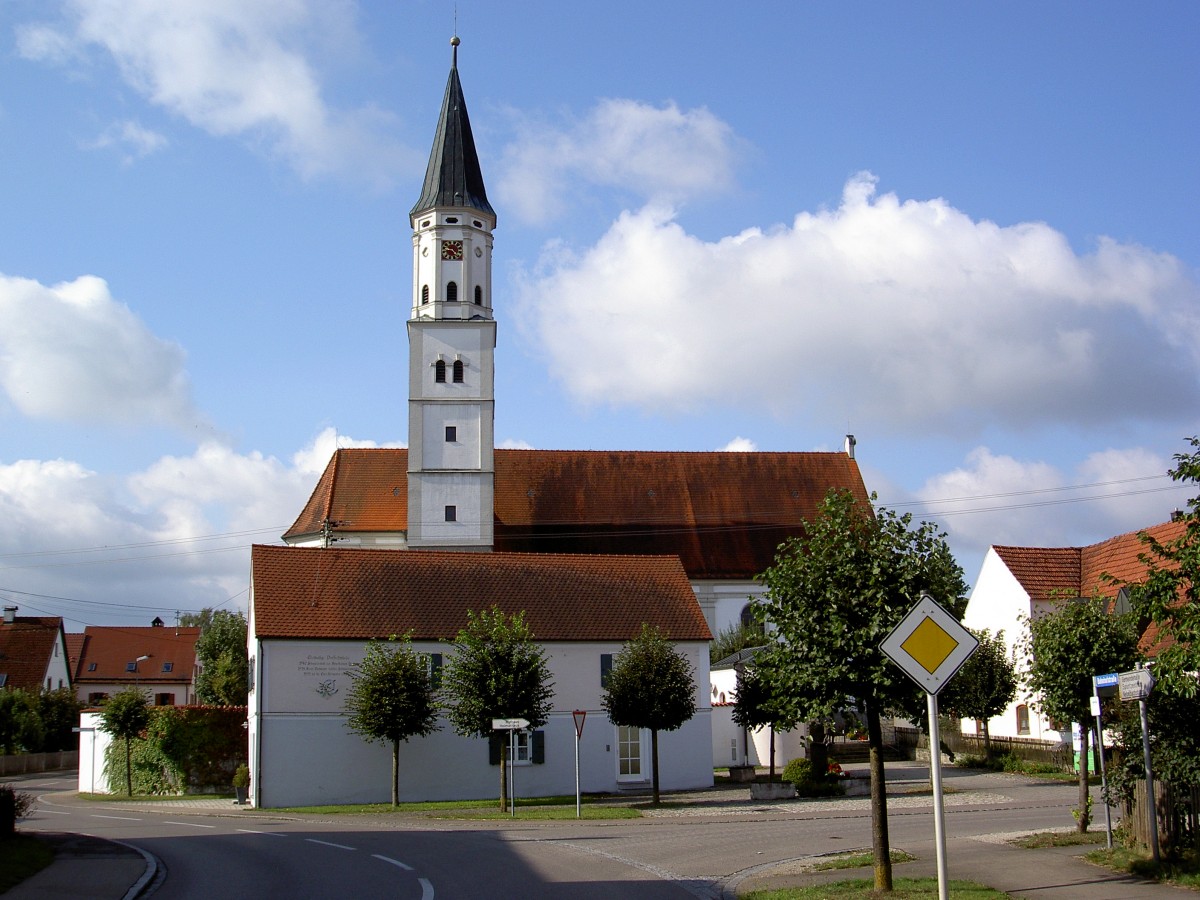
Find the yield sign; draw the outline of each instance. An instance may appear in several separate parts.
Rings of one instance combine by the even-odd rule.
[[[979,645],[977,639],[949,613],[933,600],[927,593],[923,593],[919,601],[881,644],[881,650],[928,693],[937,694]]]

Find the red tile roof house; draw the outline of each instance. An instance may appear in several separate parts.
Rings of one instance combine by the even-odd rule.
[[[160,626],[88,626],[81,636],[71,635],[72,656],[76,697],[89,706],[96,706],[109,696],[131,687],[145,691],[154,705],[187,705],[194,701],[196,665],[195,646],[200,628]]]
[[[367,639],[411,632],[414,645],[438,666],[451,649],[449,642],[467,622],[467,612],[497,606],[509,614],[522,611],[547,656],[554,686],[554,710],[543,730],[523,736],[514,778],[516,795],[539,796],[573,793],[575,733],[572,710],[588,710],[580,747],[582,791],[616,791],[627,779],[641,786],[649,762],[638,757],[639,736],[609,724],[600,708],[602,675],[614,654],[648,622],[668,633],[696,671],[697,716],[678,731],[660,735],[661,781],[666,790],[712,784],[712,767],[707,710],[707,643],[711,636],[677,557],[415,551],[407,552],[254,546],[252,553],[252,666],[256,675],[250,717],[252,764],[262,774],[252,780],[252,800],[257,807],[386,801],[390,791],[390,751],[347,731],[342,706],[351,681],[345,672],[363,656]],[[481,798],[497,794],[497,772],[487,741],[458,737],[443,719],[443,731],[401,745],[401,796],[407,800]]]
[[[1027,662],[1017,649],[1029,633],[1024,621],[1038,616],[1053,608],[1055,598],[1100,596],[1116,600],[1121,587],[1100,578],[1106,573],[1120,580],[1136,582],[1145,575],[1145,567],[1137,557],[1147,549],[1134,531],[1086,547],[1040,548],[995,545],[989,548],[969,600],[963,623],[970,627],[1004,631],[1009,650],[1016,652],[1019,668]],[[1036,709],[1036,698],[1019,686],[1017,696],[1006,711],[988,722],[991,735],[1017,737],[1063,742],[1070,740],[1069,722],[1058,729]],[[1179,536],[1186,526],[1184,522],[1167,522],[1143,530],[1163,542]],[[1143,637],[1143,649],[1153,643],[1154,635],[1148,631]],[[964,732],[971,732],[974,723],[963,722]]]
[[[28,691],[51,690],[71,686],[71,676],[62,617],[22,617],[16,615],[17,607],[4,607],[0,628],[0,689],[19,689]]]

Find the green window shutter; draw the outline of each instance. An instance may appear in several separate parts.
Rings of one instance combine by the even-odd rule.
[[[545,732],[542,730],[533,731],[531,754],[533,764],[545,764]]]
[[[600,682],[602,688],[606,688],[608,683],[609,675],[613,665],[613,654],[608,653],[600,655]]]
[[[507,739],[508,732],[493,732],[488,739],[489,765],[499,766],[501,762],[502,749]]]

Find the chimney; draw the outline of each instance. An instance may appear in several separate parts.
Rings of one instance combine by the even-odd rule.
[[[15,617],[18,607],[14,606],[6,606],[3,610],[3,623],[10,625],[15,623]]]
[[[855,436],[852,434],[847,434],[845,441],[845,452],[850,459],[855,459],[855,447],[857,442]]]

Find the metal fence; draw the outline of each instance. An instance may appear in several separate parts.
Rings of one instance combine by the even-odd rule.
[[[1020,738],[995,736],[990,739],[992,758],[1000,758],[1010,754],[1028,762],[1048,763],[1067,771],[1072,770],[1074,765],[1073,752],[1069,746],[1059,743]],[[984,757],[985,753],[984,741],[982,735],[963,735],[952,729],[947,729],[942,732],[942,742],[954,754]],[[897,726],[895,730],[895,741],[897,748],[910,758],[915,757],[917,750],[928,750],[928,736],[918,728]]]

